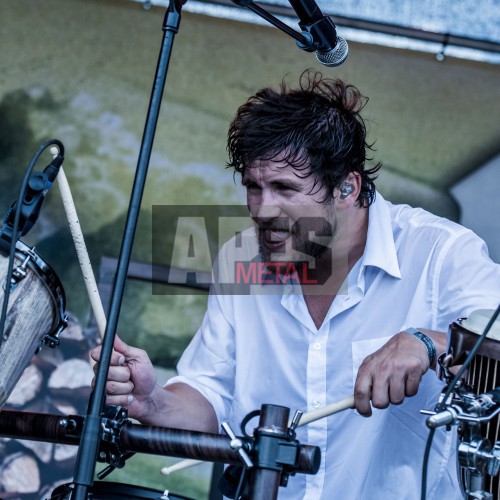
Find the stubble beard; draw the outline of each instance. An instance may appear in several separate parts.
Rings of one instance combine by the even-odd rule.
[[[284,277],[284,272],[287,268],[304,269],[304,267],[311,268],[317,267],[318,263],[326,257],[327,252],[331,249],[334,238],[337,231],[337,223],[335,215],[329,208],[325,208],[325,213],[322,217],[324,224],[318,231],[313,228],[303,228],[300,224],[296,224],[290,229],[290,224],[282,219],[278,219],[269,223],[258,226],[256,230],[256,234],[260,260],[265,264],[271,264],[265,267],[269,273],[276,274]],[[280,231],[288,232],[291,236],[291,240],[286,241],[286,250],[282,252],[274,252],[266,250],[262,242],[265,230]],[[307,234],[304,234],[305,230],[314,232],[310,240]],[[279,267],[272,264],[280,264]]]

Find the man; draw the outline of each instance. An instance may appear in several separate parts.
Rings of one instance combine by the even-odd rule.
[[[287,488],[280,488],[280,498],[376,500],[420,498],[421,469],[428,430],[419,410],[434,407],[442,387],[434,372],[436,356],[445,351],[447,325],[479,308],[495,308],[500,298],[500,268],[489,259],[483,242],[469,230],[419,209],[389,204],[375,190],[373,180],[380,165],[368,170],[364,167],[368,149],[365,125],[360,113],[366,101],[355,87],[308,72],[302,75],[299,89],[263,89],[241,106],[229,130],[229,164],[240,174],[247,193],[247,205],[255,227],[228,242],[221,250],[214,273],[215,282],[203,323],[178,364],[178,375],[164,387],[157,385],[147,353],[116,340],[107,387],[108,403],[128,406],[130,416],[149,424],[216,432],[224,419],[237,429],[244,416],[268,402],[308,412],[355,394],[355,408],[298,428],[298,440],[321,447],[322,460],[317,476],[292,476]],[[460,498],[453,433],[440,429],[436,434],[429,464],[428,499]],[[248,294],[235,287],[232,294],[219,284],[232,283],[238,264],[254,262],[256,254],[272,278],[249,284]],[[405,332],[409,327],[419,328],[419,334]],[[91,354],[98,361],[99,348]]]

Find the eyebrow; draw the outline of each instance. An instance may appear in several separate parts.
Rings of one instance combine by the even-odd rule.
[[[272,185],[276,187],[284,187],[296,190],[302,190],[303,186],[299,183],[297,183],[292,180],[286,179],[288,180],[276,180],[271,182],[271,186]]]
[[[302,190],[303,186],[301,184],[289,179],[285,180],[277,179],[278,180],[271,181],[270,184],[275,187],[283,187],[293,189],[298,191]],[[246,177],[242,177],[241,183],[244,187],[250,184],[254,184],[259,185],[257,180]]]

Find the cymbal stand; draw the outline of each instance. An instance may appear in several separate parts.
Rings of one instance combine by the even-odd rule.
[[[86,500],[88,489],[92,484],[96,460],[100,442],[101,413],[104,405],[105,397],[105,386],[122,302],[129,263],[140,210],[158,117],[175,34],[179,31],[182,4],[181,0],[171,0],[164,19],[162,43],[158,60],[136,171],[121,247],[108,316],[108,320],[102,344],[101,360],[97,371],[95,387],[90,399],[88,415],[85,421],[74,474],[74,489],[73,500]]]

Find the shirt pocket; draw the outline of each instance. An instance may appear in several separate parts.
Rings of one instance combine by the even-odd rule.
[[[386,337],[362,340],[352,342],[352,382],[354,387],[358,371],[362,363],[367,356],[375,352],[388,342],[393,336],[386,336]],[[373,413],[380,411],[380,409],[372,408]],[[354,412],[359,415],[356,409]]]

